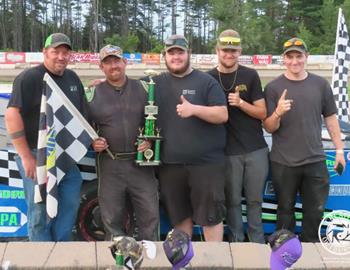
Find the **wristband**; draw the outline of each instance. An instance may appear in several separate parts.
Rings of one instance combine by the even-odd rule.
[[[13,133],[10,133],[9,136],[10,136],[12,140],[19,139],[17,138],[24,137],[25,135],[25,131],[23,130],[18,131]]]
[[[281,118],[281,115],[278,114],[276,110],[274,112],[278,118]]]
[[[341,149],[337,149],[336,152],[338,154],[344,154],[344,150]]]

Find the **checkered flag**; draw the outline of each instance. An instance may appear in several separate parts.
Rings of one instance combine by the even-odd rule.
[[[83,158],[87,152],[88,148],[94,139],[99,138],[96,133],[83,117],[77,109],[69,100],[50,76],[46,73],[44,77],[45,85],[42,96],[40,114],[37,160],[37,184],[35,190],[35,203],[46,202],[46,206],[48,215],[51,219],[56,216],[58,203],[57,198],[57,188],[61,180],[64,176],[72,167],[75,164]]]
[[[337,115],[339,119],[344,121],[349,122],[349,107],[347,81],[348,83],[348,73],[350,58],[350,45],[349,36],[345,22],[345,19],[341,9],[339,9],[338,22],[336,40],[334,61],[332,82],[333,92],[336,103],[338,109],[338,113]]]

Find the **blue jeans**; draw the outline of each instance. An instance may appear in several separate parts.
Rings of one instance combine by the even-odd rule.
[[[28,236],[30,241],[70,241],[71,237],[72,229],[75,223],[80,201],[80,190],[82,182],[82,178],[79,169],[76,165],[68,172],[60,182],[58,186],[58,215],[53,219],[49,220],[46,211],[46,203],[34,203],[34,189],[35,183],[32,179],[25,177],[24,169],[20,157],[16,155],[15,160],[21,176],[23,180],[24,189],[27,206],[27,214]]]

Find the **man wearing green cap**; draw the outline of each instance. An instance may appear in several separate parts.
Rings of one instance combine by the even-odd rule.
[[[334,169],[341,165],[345,167],[343,144],[341,140],[339,124],[336,116],[337,110],[330,85],[325,79],[305,70],[305,66],[308,56],[308,51],[305,42],[298,38],[292,38],[285,42],[283,48],[283,60],[286,67],[286,72],[272,81],[266,86],[265,95],[268,116],[264,121],[264,128],[272,134],[272,147],[270,155],[272,180],[278,203],[277,216],[277,229],[287,229],[294,232],[295,223],[294,207],[297,193],[300,193],[303,205],[303,215],[301,240],[305,242],[318,242],[318,228],[322,218],[329,191],[329,176],[325,161],[325,156],[322,145],[321,134],[322,116],[336,150]]]
[[[36,151],[37,147],[41,99],[43,86],[43,76],[47,72],[54,80],[80,112],[84,112],[84,91],[82,83],[78,77],[73,71],[66,69],[68,64],[71,52],[71,43],[69,38],[65,34],[59,33],[54,33],[47,38],[43,51],[44,60],[43,64],[24,71],[17,76],[14,81],[12,95],[7,108],[5,116],[6,127],[18,154],[16,158],[16,162],[23,180],[24,189],[27,206],[28,228],[29,241],[68,241],[71,237],[71,233],[75,220],[80,201],[80,190],[82,179],[80,172],[77,166],[73,167],[63,178],[58,187],[58,215],[48,223],[46,211],[46,205],[43,203],[38,204],[34,203],[34,189],[36,178]]]

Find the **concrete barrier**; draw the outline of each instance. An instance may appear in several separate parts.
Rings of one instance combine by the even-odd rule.
[[[58,243],[48,242],[10,242],[8,243],[0,243],[0,264],[2,270],[21,269],[99,269],[103,270],[110,269],[116,269],[113,259],[108,248],[112,242],[62,242]],[[216,269],[269,270],[269,259],[271,250],[268,245],[249,243],[235,243],[219,242],[215,243],[197,242],[193,242],[194,256],[187,269],[199,269],[203,270]],[[308,269],[312,269],[316,270],[321,269],[333,270],[340,269],[350,269],[350,256],[347,255],[341,256],[334,255],[325,250],[320,244],[306,243],[302,243],[303,249],[303,255],[293,267],[294,270]],[[161,242],[156,242],[157,250],[157,256],[153,261],[145,257],[141,269],[150,269],[155,270],[172,269],[164,253]]]

